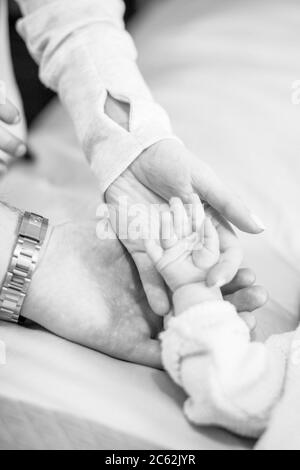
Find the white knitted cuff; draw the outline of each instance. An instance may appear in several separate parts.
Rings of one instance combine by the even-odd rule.
[[[161,334],[162,346],[162,358],[164,366],[174,380],[178,385],[182,385],[181,376],[181,364],[183,359],[189,356],[200,354],[214,347],[215,342],[229,330],[233,331],[237,335],[244,336],[246,340],[249,340],[249,331],[245,324],[239,317],[233,305],[227,302],[221,301],[210,301],[195,306],[189,309],[178,317],[171,319],[168,325],[168,330]]]

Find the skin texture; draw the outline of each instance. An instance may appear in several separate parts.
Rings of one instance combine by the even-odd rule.
[[[218,234],[215,226],[210,217],[206,215],[203,208],[199,197],[195,193],[191,197],[190,211],[182,202],[179,198],[171,198],[168,209],[161,213],[160,222],[160,236],[156,239],[150,238],[146,240],[145,245],[147,253],[173,293],[181,287],[191,284],[206,284],[206,279],[210,269],[218,263],[220,255]]]
[[[156,367],[160,366],[160,356],[159,343],[153,340],[162,326],[161,319],[150,310],[134,265],[130,263],[129,256],[116,238],[105,241],[98,241],[95,230],[95,220],[81,224],[68,224],[54,228],[50,240],[38,269],[34,276],[29,295],[24,308],[25,316],[58,335],[117,358]]]
[[[184,206],[181,200],[177,198],[170,199],[169,209],[162,213],[160,222],[161,230],[158,239],[148,239],[145,244],[147,252],[172,292],[173,296],[174,316],[180,315],[192,307],[203,304],[203,302],[223,299],[219,288],[207,288],[206,279],[211,268],[217,264],[220,256],[219,241],[217,230],[210,216],[204,211],[199,197],[194,193],[191,197],[192,206]]]
[[[178,195],[185,201],[194,190],[204,199],[217,209],[214,214],[220,241],[221,256],[220,261],[210,272],[207,279],[208,285],[224,286],[232,280],[240,267],[242,259],[242,250],[238,240],[225,216],[243,230],[258,234],[261,230],[245,206],[234,196],[230,194],[213,173],[210,168],[192,154],[178,142],[170,140],[158,143],[145,151],[115,182],[108,190],[106,194],[106,201],[118,210],[120,197],[127,196],[131,206],[142,203],[146,205],[163,203],[171,197]],[[121,240],[134,261],[137,268],[150,306],[154,312],[160,315],[166,315],[170,308],[169,297],[163,280],[145,251],[143,240]],[[0,131],[0,173],[5,172],[9,163],[17,154],[20,149],[20,142],[7,131]],[[106,112],[124,127],[128,124],[128,110],[109,98],[106,107]],[[0,119],[10,124],[18,119],[18,111],[8,100],[5,105],[0,106]],[[252,290],[251,296],[255,298],[254,304],[260,307],[265,300],[267,294],[261,295],[261,291]],[[238,293],[238,300],[242,306],[244,291]],[[21,147],[21,152],[27,151]],[[225,217],[220,216],[221,211]],[[248,304],[250,299],[245,299]]]
[[[163,314],[169,312],[169,294],[160,276],[139,241],[125,243],[128,253],[112,233],[112,240],[101,241],[97,238],[95,228],[96,220],[82,223],[74,222],[60,226],[53,227],[49,242],[44,249],[43,257],[34,276],[30,291],[24,306],[24,316],[62,337],[120,359],[156,367],[161,367],[159,342],[155,339],[162,326],[162,319],[154,314],[153,311]],[[181,145],[175,147],[167,145],[153,146],[138,159],[111,187],[106,195],[108,200],[117,205],[119,196],[127,194],[132,203],[143,202],[148,203],[165,201],[169,192],[173,196],[179,188],[185,188],[186,183],[193,190],[192,180],[198,186],[196,174],[191,178],[188,161]],[[255,278],[250,270],[241,270],[230,285],[224,287],[224,291],[236,305],[239,312],[254,311],[266,302],[266,294],[262,288],[254,286]],[[229,255],[241,253],[237,239],[225,220],[218,215],[219,235],[222,240],[221,253]],[[227,277],[229,282],[240,265],[236,258]],[[138,267],[152,310],[144,293],[135,264]],[[248,231],[260,231],[249,222]],[[205,170],[202,176],[206,180],[210,174],[206,172],[206,167],[201,167]],[[164,192],[157,193],[162,179]],[[6,227],[6,220],[2,216],[3,227]],[[168,165],[163,162],[171,155]],[[11,235],[6,242],[13,244]],[[7,231],[3,230],[3,236],[7,237]],[[224,262],[226,272],[229,265]],[[243,221],[245,230],[248,222]],[[229,208],[227,212],[232,212],[234,208]]]
[[[161,368],[160,345],[156,335],[162,328],[162,319],[153,313],[149,306],[140,281],[137,270],[131,258],[117,239],[99,241],[95,231],[95,219],[88,222],[70,223],[52,228],[48,243],[45,245],[39,266],[34,275],[29,294],[24,306],[24,315],[55,334],[72,341],[120,359],[158,368]],[[257,308],[256,295],[251,294],[253,279],[251,273],[247,270],[240,271],[232,286],[228,286],[228,291],[234,291],[248,302],[241,303],[242,311],[251,310]]]
[[[180,143],[174,140],[166,140],[155,145],[146,150],[110,187],[106,193],[106,202],[114,207],[118,213],[120,197],[127,196],[129,205],[143,204],[147,207],[153,204],[163,204],[172,197],[176,196],[187,202],[191,194],[195,192],[214,209],[214,217],[217,222],[217,229],[220,242],[221,257],[219,263],[212,268],[207,278],[208,286],[222,287],[232,281],[240,267],[242,262],[243,254],[239,241],[228,221],[233,223],[242,230],[252,233],[259,233],[263,231],[249,211],[238,198],[230,193],[207,165],[189,151]],[[145,251],[143,240],[129,239],[122,241],[134,260],[140,275],[151,308],[159,315],[164,315],[168,312],[170,304],[163,280]]]

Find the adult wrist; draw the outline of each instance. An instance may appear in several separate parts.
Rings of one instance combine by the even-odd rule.
[[[26,212],[19,217],[15,221],[20,223],[15,224],[9,212],[5,219],[10,229],[14,228],[17,237],[12,236],[9,238],[5,237],[6,243],[3,245],[8,249],[7,242],[11,249],[11,241],[14,240],[12,249],[10,254],[8,266],[7,265],[7,255],[4,251],[2,255],[4,259],[3,266],[7,266],[3,275],[3,267],[2,270],[2,279],[0,295],[0,319],[6,321],[16,323],[20,323],[23,319],[22,310],[29,291],[31,286],[32,278],[35,272],[40,259],[41,252],[48,230],[48,220],[40,216],[33,213]],[[8,231],[11,236],[11,230]]]

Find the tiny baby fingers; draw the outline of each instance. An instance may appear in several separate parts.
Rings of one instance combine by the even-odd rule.
[[[0,150],[16,158],[20,158],[25,155],[26,151],[26,147],[25,145],[21,140],[14,136],[9,132],[4,129],[5,128],[0,127]]]
[[[148,255],[155,265],[156,264],[161,260],[161,259],[163,255],[163,251],[162,247],[158,244],[158,242],[152,239],[147,239],[149,240],[145,240],[145,248]]]
[[[174,246],[178,241],[178,239],[175,233],[174,226],[173,218],[171,212],[168,210],[161,213],[161,237],[160,235],[162,248],[166,250]]]
[[[203,243],[200,242],[194,247],[192,255],[195,266],[201,269],[208,269],[215,265],[218,261],[220,257],[220,248],[219,239],[217,231],[212,222],[210,218],[206,218],[204,225],[204,236]]]
[[[135,252],[133,250],[131,253],[134,262],[138,270],[141,281],[150,307],[157,315],[162,316],[166,315],[169,311],[170,307],[169,299],[165,283],[162,277],[159,273],[152,259],[146,252],[140,251]]]
[[[221,255],[220,254],[220,245],[218,233],[210,218],[206,218],[204,224],[204,247],[211,253],[217,256]]]
[[[209,211],[209,213],[212,218],[212,222],[217,230],[220,243],[220,250],[221,254],[218,264],[212,268],[207,277],[207,283],[208,287],[222,287],[232,281],[240,268],[243,258],[243,251],[240,242],[232,228],[223,217],[213,211]]]
[[[204,223],[205,215],[204,208],[198,195],[194,193],[190,196],[192,215],[192,230],[200,234],[202,233],[203,223]]]
[[[177,238],[181,239],[191,234],[191,229],[188,216],[185,208],[181,199],[176,197],[175,197],[170,200],[170,206],[173,217],[174,223],[174,228]]]

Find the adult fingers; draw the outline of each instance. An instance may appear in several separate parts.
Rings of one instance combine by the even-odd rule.
[[[0,149],[7,154],[11,156],[16,158],[20,158],[24,156],[26,152],[26,147],[24,143],[18,138],[16,137],[6,130],[4,128],[0,127]]]
[[[204,245],[205,247],[210,253],[218,255],[219,253],[220,244],[219,237],[217,231],[210,218],[206,218],[205,222],[204,223]]]
[[[11,125],[16,124],[20,121],[20,114],[18,110],[9,100],[4,100],[7,101],[3,104],[2,105],[0,100],[0,120],[1,120],[6,123]]]
[[[238,272],[232,281],[228,284],[223,287],[222,290],[223,295],[227,295],[232,294],[244,288],[248,287],[253,286],[256,280],[256,277],[254,272],[250,269],[246,268],[241,268]]]
[[[229,221],[241,230],[245,232],[256,234],[263,232],[265,228],[263,224],[256,215],[252,213],[240,199],[225,186],[209,166],[200,161],[193,155],[191,156],[192,180],[194,190],[215,209]]]
[[[262,307],[266,303],[268,299],[268,295],[266,291],[263,287],[257,286],[249,287],[240,290],[232,294],[225,296],[225,300],[228,301],[234,305],[239,313],[248,312],[252,312]]]

